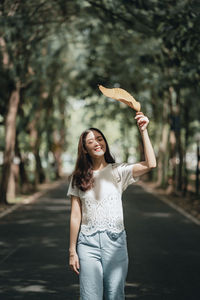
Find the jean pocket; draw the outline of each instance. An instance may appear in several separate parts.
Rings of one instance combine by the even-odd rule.
[[[126,234],[125,230],[119,233],[112,232],[108,231],[106,231],[107,235],[110,239],[110,240],[114,241],[118,241],[122,240],[124,242],[126,239]]]

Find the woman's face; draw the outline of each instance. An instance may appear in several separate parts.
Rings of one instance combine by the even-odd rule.
[[[104,155],[106,151],[106,145],[105,141],[100,133],[94,130],[93,130],[89,132],[86,137],[85,144],[87,152],[90,156],[92,158],[97,158]]]

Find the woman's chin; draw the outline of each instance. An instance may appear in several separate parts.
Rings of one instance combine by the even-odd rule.
[[[99,157],[104,156],[105,152],[104,154],[104,151],[100,150],[102,151],[95,151],[92,156],[95,157]]]

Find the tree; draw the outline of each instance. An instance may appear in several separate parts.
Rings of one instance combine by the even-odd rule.
[[[20,102],[21,90],[29,85],[32,80],[32,68],[30,67],[32,55],[37,45],[50,33],[56,29],[56,25],[63,23],[63,17],[60,12],[60,8],[65,9],[68,7],[59,1],[34,1],[34,3],[30,3],[18,1],[13,2],[8,0],[2,2],[0,7],[1,21],[1,28],[0,41],[2,60],[2,68],[4,73],[6,73],[10,84],[6,87],[11,91],[9,98],[9,101],[5,102],[4,108],[5,138],[4,163],[2,171],[0,199],[1,203],[7,203],[6,197],[11,167],[13,161],[15,144],[16,130],[16,122],[18,109]],[[38,163],[40,167],[39,157],[36,151],[36,159]],[[5,90],[3,97],[8,93]]]

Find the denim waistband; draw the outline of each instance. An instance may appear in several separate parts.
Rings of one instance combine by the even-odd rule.
[[[122,234],[125,234],[126,236],[126,232],[124,228],[122,231],[118,233],[119,232],[112,232],[108,230],[99,231],[95,231],[97,232],[90,234],[92,235],[86,235],[80,231],[79,235],[80,234],[84,235],[82,236],[92,237],[96,235],[97,234],[101,234],[106,233],[109,237],[109,238],[113,240],[117,240]]]

